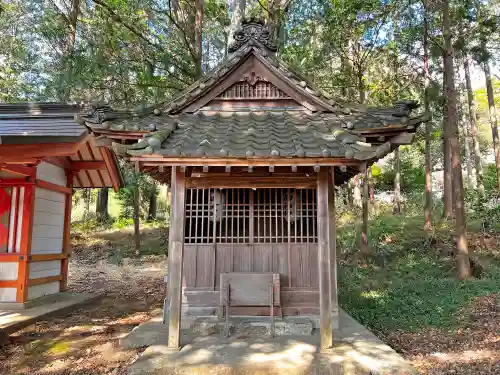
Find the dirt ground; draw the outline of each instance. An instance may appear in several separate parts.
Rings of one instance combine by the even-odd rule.
[[[129,332],[133,328],[159,312],[162,306],[164,295],[163,277],[165,264],[163,256],[150,257],[130,264],[125,261],[123,265],[118,266],[102,261],[95,263],[81,262],[78,256],[73,259],[70,267],[69,286],[72,291],[100,292],[105,294],[102,299],[68,314],[37,323],[11,336],[10,341],[0,349],[0,374],[5,375],[44,374],[57,375],[76,374],[80,375],[89,374],[121,374],[125,367],[138,357],[139,351],[135,350],[123,351],[118,346],[119,337]]]

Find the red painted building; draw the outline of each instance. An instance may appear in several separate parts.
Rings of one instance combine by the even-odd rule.
[[[113,187],[116,191],[121,183],[121,177],[116,158],[108,149],[97,147],[94,136],[88,132],[86,127],[73,121],[75,114],[81,111],[81,107],[76,105],[48,103],[22,103],[18,104],[0,104],[0,307],[23,307],[28,302],[43,296],[57,293],[66,289],[70,243],[70,226],[73,188]]]

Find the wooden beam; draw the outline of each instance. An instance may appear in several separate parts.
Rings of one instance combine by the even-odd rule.
[[[75,171],[86,170],[106,170],[106,165],[105,161],[73,161],[71,164],[71,169]]]
[[[82,144],[86,142],[91,135],[88,135],[79,141],[70,143],[45,143],[33,144],[11,145],[0,145],[0,162],[6,162],[20,160],[25,160],[29,158],[43,158],[53,156],[67,156],[75,154]]]
[[[28,286],[32,286],[45,284],[58,281],[61,281],[63,277],[63,275],[58,275],[54,276],[49,276],[40,278],[32,279],[28,280]]]
[[[146,166],[157,166],[163,164],[173,166],[201,166],[205,165],[214,166],[242,166],[267,167],[271,165],[276,166],[290,166],[294,165],[299,166],[338,166],[342,165],[355,166],[362,164],[362,161],[352,159],[340,158],[247,158],[217,158],[213,157],[207,158],[196,158],[164,157],[156,155],[146,155],[142,156],[129,158],[131,162],[140,161]]]
[[[0,280],[0,288],[16,288],[18,283],[18,281],[16,280]]]
[[[67,259],[70,255],[66,253],[61,253],[59,254],[40,254],[32,255],[28,256],[28,260],[31,262],[35,262],[46,261],[56,260]]]
[[[329,174],[327,169],[322,169],[317,176],[317,220],[318,242],[318,264],[319,286],[320,318],[320,351],[325,352],[332,347],[333,343],[332,322],[332,294],[330,246],[329,202],[328,198],[329,188]]]
[[[35,177],[36,173],[36,166],[27,166],[15,164],[4,164],[0,165],[0,170],[8,171],[8,172],[21,175],[28,177]]]
[[[109,149],[105,148],[100,148],[101,154],[106,164],[109,175],[112,182],[113,188],[115,192],[118,192],[121,184],[120,173],[118,168],[116,164],[116,159],[113,153]]]
[[[55,184],[54,184],[50,182],[37,179],[36,181],[35,179],[35,185],[40,188],[53,191],[59,192],[65,194],[71,195],[72,193],[72,189],[68,187]]]
[[[0,186],[4,187],[11,186],[21,186],[32,185],[35,183],[33,182],[27,181],[27,179],[25,178],[5,179],[1,178],[3,179],[0,179]]]
[[[180,327],[182,300],[182,276],[183,262],[185,215],[185,193],[186,195],[185,173],[178,168],[172,168],[172,183],[175,187],[173,192],[175,196],[172,199],[174,204],[173,209],[174,214],[170,230],[169,253],[170,262],[169,267],[169,279],[168,283],[169,291],[169,326],[168,330],[169,334],[168,343],[168,347],[178,349],[180,346]]]
[[[71,169],[71,162],[68,157],[48,157],[41,159],[45,162],[54,165],[58,166],[65,169]]]
[[[16,262],[20,260],[20,257],[23,257],[19,254],[5,253],[1,254],[0,255],[0,263],[5,262]]]
[[[314,188],[316,185],[316,181],[313,177],[291,176],[287,177],[279,176],[264,176],[257,178],[253,176],[233,176],[229,177],[215,176],[198,177],[186,178],[186,187],[189,188],[287,188],[291,187],[298,188]]]

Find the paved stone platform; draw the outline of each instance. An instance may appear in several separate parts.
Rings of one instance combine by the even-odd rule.
[[[319,332],[315,329],[311,335],[270,337],[266,335],[236,333],[228,339],[218,333],[202,336],[189,329],[181,329],[181,350],[172,350],[167,347],[167,327],[163,325],[161,316],[137,327],[127,336],[121,339],[120,343],[124,348],[147,347],[138,360],[127,369],[127,375],[144,375],[148,374],[163,375],[208,375],[225,374],[266,375],[285,374],[289,375],[310,374],[320,375],[397,374],[419,374],[402,357],[341,309],[339,316],[340,330],[334,330],[334,347],[327,353],[319,353]]]
[[[82,293],[62,292],[56,294],[40,298],[36,300],[28,307],[24,309],[14,308],[16,309],[6,309],[4,304],[0,310],[0,344],[5,340],[8,335],[55,314],[60,313],[67,312],[80,306],[88,303],[100,297],[100,294]]]

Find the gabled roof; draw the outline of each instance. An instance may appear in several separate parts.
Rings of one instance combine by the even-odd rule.
[[[325,92],[314,88],[307,80],[275,56],[275,49],[263,24],[253,21],[244,24],[242,29],[235,34],[236,43],[230,49],[229,58],[168,103],[148,108],[141,113],[114,112],[107,106],[94,106],[77,120],[88,127],[96,134],[106,139],[115,141],[112,146],[117,153],[128,157],[155,156],[168,163],[168,159],[189,158],[237,158],[242,159],[263,158],[338,158],[351,159],[370,163],[384,156],[400,145],[411,143],[417,126],[428,118],[427,114],[411,118],[411,112],[419,105],[414,101],[400,101],[387,108],[369,108],[335,99]],[[232,104],[228,110],[224,105],[227,101],[222,94],[239,82],[254,84],[256,76],[268,83],[285,96],[287,101],[297,104],[290,107],[261,108],[252,104],[259,100],[243,100],[243,110]],[[210,105],[215,102],[223,105]]]

